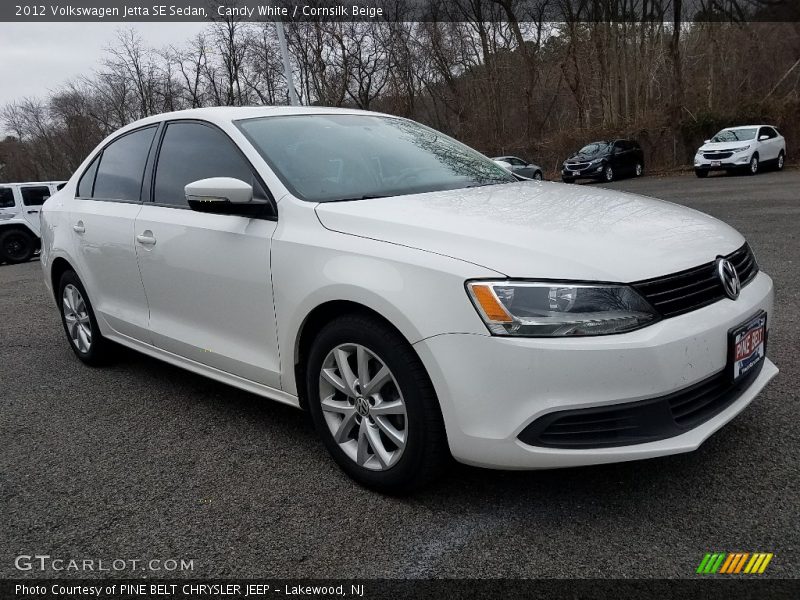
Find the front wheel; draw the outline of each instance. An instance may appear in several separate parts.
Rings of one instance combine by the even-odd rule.
[[[357,314],[339,318],[324,327],[313,344],[308,360],[306,372],[309,409],[316,429],[337,464],[352,478],[363,485],[387,493],[406,493],[433,480],[450,458],[437,398],[423,366],[413,349],[399,333],[379,320]]]
[[[612,182],[614,179],[615,175],[613,170],[611,166],[610,165],[606,165],[603,170],[603,177],[604,181],[608,182]]]
[[[567,184],[574,183],[575,179],[573,178],[566,177],[562,177],[562,182]]]
[[[695,169],[695,173],[698,178],[705,178],[708,176],[709,172],[706,170],[699,169]]]
[[[637,162],[635,166],[635,176],[640,178],[643,174],[643,167],[642,163],[638,162]]]
[[[777,161],[776,167],[778,171],[782,171],[784,167],[785,160],[785,156],[783,151],[782,150],[779,154]]]
[[[0,233],[0,260],[9,264],[16,264],[25,262],[29,260],[33,257],[36,247],[36,243],[35,239],[31,234],[19,229],[10,229]]]
[[[543,176],[541,171],[536,171],[533,176],[533,179],[537,181],[541,181],[543,180]]]
[[[759,158],[757,154],[755,154],[751,157],[748,169],[748,175],[754,175],[758,174],[759,170]]]

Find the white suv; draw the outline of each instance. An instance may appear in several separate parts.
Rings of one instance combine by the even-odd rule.
[[[390,492],[413,488],[440,473],[450,455],[468,464],[516,469],[561,467],[648,458],[692,450],[746,407],[778,370],[765,355],[767,328],[772,321],[773,285],[738,232],[716,219],[677,205],[614,191],[516,179],[493,161],[440,133],[406,119],[355,110],[277,107],[200,109],[156,116],[131,124],[104,141],[44,208],[42,265],[72,350],[86,364],[104,362],[114,342],[264,397],[307,409],[334,460],[358,482]]]
[[[783,170],[786,154],[785,140],[775,127],[767,125],[750,125],[723,129],[698,149],[694,159],[694,167],[697,177],[705,178],[712,170],[744,170],[754,176],[764,166],[773,166],[778,170]]]
[[[45,201],[66,183],[62,181],[14,183],[0,183],[0,262],[15,263],[25,262],[33,256],[40,246],[40,208]]]

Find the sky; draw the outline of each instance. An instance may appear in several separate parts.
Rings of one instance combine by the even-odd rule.
[[[159,48],[173,44],[180,45],[209,24],[200,22],[146,23],[132,24],[110,23],[0,23],[0,108],[10,102],[26,97],[45,97],[49,90],[55,89],[65,82],[78,76],[88,74],[99,65],[104,49],[113,43],[119,28],[135,28],[148,46]]]

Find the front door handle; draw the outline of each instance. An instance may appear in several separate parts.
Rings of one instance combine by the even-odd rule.
[[[138,235],[137,234],[136,239],[140,244],[145,245],[156,245],[156,239],[153,235],[151,231],[148,230]]]
[[[36,214],[40,212],[39,210],[29,210],[28,209],[27,214]]]
[[[74,226],[73,224],[73,230],[77,233],[84,233],[85,231],[85,227],[82,221],[78,221]]]

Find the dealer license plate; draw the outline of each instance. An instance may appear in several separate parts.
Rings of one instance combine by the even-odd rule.
[[[711,166],[713,167],[717,167],[721,166],[721,161],[711,161]]]
[[[765,357],[766,333],[767,314],[763,311],[743,324],[729,331],[729,348],[731,377],[733,382],[738,381],[756,368]]]

